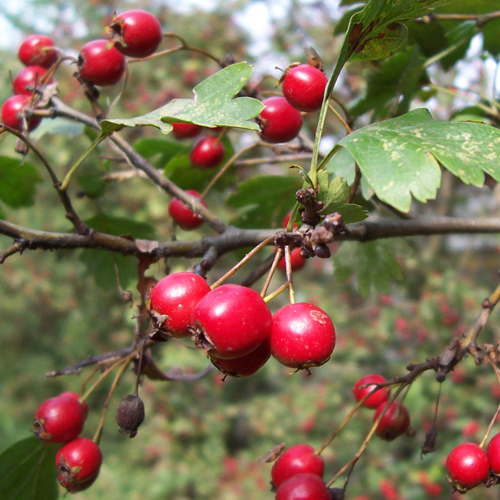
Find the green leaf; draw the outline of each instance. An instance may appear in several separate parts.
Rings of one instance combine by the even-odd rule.
[[[303,181],[299,176],[262,176],[251,179],[240,184],[236,192],[228,198],[227,203],[231,207],[244,209],[243,213],[231,221],[233,225],[243,228],[254,228],[281,227],[282,221],[284,217],[294,204],[296,190],[300,189]]]
[[[448,41],[449,46],[455,45],[457,47],[440,60],[440,62],[444,69],[448,70],[460,59],[464,58],[473,36],[479,32],[477,25],[474,21],[467,20],[454,27],[445,34]]]
[[[342,283],[352,276],[356,274],[359,293],[364,297],[368,296],[371,290],[372,286],[380,293],[387,293],[396,280],[402,280],[402,272],[396,257],[396,246],[393,241],[385,241],[381,240],[361,244],[356,242],[343,242],[339,249],[336,253],[334,259],[334,267],[335,277]]]
[[[401,211],[406,212],[410,209],[411,195],[421,202],[434,198],[439,187],[441,176],[440,164],[467,184],[482,186],[484,182],[484,171],[496,180],[500,180],[500,130],[480,123],[458,122],[434,122],[427,109],[417,109],[403,116],[364,127],[343,138],[336,147],[345,147],[356,161],[364,176],[379,198]]]
[[[34,205],[34,198],[36,190],[36,184],[41,182],[42,178],[34,165],[30,163],[24,163],[20,160],[13,158],[2,156],[0,159],[0,200],[13,208],[27,207]]]
[[[368,211],[361,206],[356,204],[345,204],[335,209],[331,208],[326,212],[337,212],[341,214],[343,218],[343,223],[348,224],[362,221],[368,217]]]
[[[396,51],[408,38],[408,28],[404,25],[399,23],[395,23],[388,26],[375,37],[367,40],[361,51],[357,52],[357,51],[351,56],[351,60],[363,61],[368,60],[376,60],[384,58]]]
[[[193,91],[195,95],[193,99],[177,99],[154,111],[145,115],[129,119],[109,119],[101,121],[102,131],[106,134],[124,127],[151,126],[159,128],[164,134],[168,134],[172,129],[171,122],[187,122],[210,128],[221,126],[238,128],[259,131],[259,126],[252,119],[259,115],[263,108],[262,104],[259,100],[248,97],[233,98],[249,80],[253,67],[245,62],[241,62],[224,68],[196,86]]]
[[[348,184],[341,177],[337,177],[332,180],[326,187],[322,189],[317,199],[321,201],[325,204],[325,210],[333,204],[333,212],[340,206],[344,205],[349,196],[350,192]],[[328,177],[328,172],[324,171],[319,171],[322,173],[326,173]]]
[[[0,454],[0,499],[5,500],[57,500],[59,491],[57,484],[57,477],[55,465],[55,456],[59,447],[44,443],[34,436],[15,443]]]
[[[91,174],[86,172],[78,175],[77,177],[78,183],[81,188],[85,193],[85,194],[91,198],[97,198],[101,196],[105,193],[107,186],[106,182],[101,174]]]
[[[190,150],[190,145],[164,139],[144,138],[134,143],[133,147],[143,157],[151,161],[151,162],[155,168],[162,169],[173,159],[180,155],[188,155]]]

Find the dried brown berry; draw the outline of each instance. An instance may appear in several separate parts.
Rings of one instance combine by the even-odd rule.
[[[120,428],[119,432],[126,434],[130,434],[130,438],[136,437],[137,430],[142,423],[145,417],[145,409],[143,401],[136,395],[132,394],[125,397],[120,403],[117,410],[116,420]]]

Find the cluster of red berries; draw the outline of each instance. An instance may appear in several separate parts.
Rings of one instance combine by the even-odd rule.
[[[72,493],[84,490],[94,483],[99,473],[102,462],[102,454],[98,445],[88,438],[79,437],[84,428],[84,424],[88,414],[88,404],[79,402],[79,395],[73,392],[65,392],[56,397],[48,399],[41,404],[34,413],[33,431],[41,441],[52,443],[65,443],[57,452],[55,462],[59,483]]]
[[[205,349],[212,363],[224,374],[239,377],[245,377],[253,374],[265,364],[271,355],[286,367],[304,369],[321,365],[328,360],[335,346],[336,335],[334,326],[330,318],[323,310],[309,303],[288,304],[272,314],[263,298],[255,291],[249,288],[232,284],[222,285],[212,290],[205,280],[195,273],[180,272],[166,276],[157,283],[150,292],[150,312],[161,335],[178,338],[191,337],[196,346]]]
[[[370,374],[362,377],[357,381],[353,389],[354,396],[357,401],[361,401],[366,398],[362,404],[365,407],[376,410],[373,418],[374,422],[378,419],[381,413],[385,411],[375,431],[376,435],[387,441],[392,441],[407,431],[410,425],[410,417],[408,412],[404,405],[398,402],[394,401],[387,406],[391,390],[387,387],[379,387],[379,385],[388,381],[379,374]]]

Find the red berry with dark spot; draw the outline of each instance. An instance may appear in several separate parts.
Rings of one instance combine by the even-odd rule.
[[[172,123],[173,128],[172,132],[175,138],[180,140],[184,139],[193,138],[200,134],[204,127],[195,124],[189,123]]]
[[[204,278],[196,274],[189,272],[179,272],[164,277],[153,287],[150,293],[151,310],[159,320],[160,326],[169,332],[174,338],[182,338],[191,335],[188,329],[191,324],[191,316],[194,308],[197,304],[206,294],[210,292],[210,287]]]
[[[300,131],[303,121],[301,113],[296,109],[290,105],[284,97],[277,96],[265,99],[261,102],[265,107],[259,116],[261,126],[260,137],[265,141],[271,143],[282,143],[290,141],[296,137]]]
[[[386,379],[380,375],[376,374],[370,374],[362,377],[357,381],[353,389],[354,396],[357,401],[361,401],[366,396],[379,384],[386,382]],[[390,395],[390,388],[386,387],[379,390],[370,396],[363,404],[363,406],[374,409],[379,407],[383,403],[387,401]]]
[[[35,86],[40,87],[43,85],[53,81],[43,82],[43,78],[46,74],[47,70],[40,66],[27,66],[20,71],[13,80],[13,89],[15,94],[22,94],[29,95],[33,94]]]
[[[308,303],[298,303],[287,305],[278,310],[273,316],[271,335],[271,353],[282,364],[292,368],[303,369],[321,365],[329,359],[334,349],[336,340],[336,334],[334,326],[328,314],[318,307]]]
[[[276,500],[331,500],[331,494],[322,478],[317,475],[308,473],[304,473],[302,474],[298,474],[291,477],[280,485],[276,493]]]
[[[306,263],[307,259],[301,257],[301,248],[293,248],[290,255],[291,267],[292,271],[297,271],[303,268]],[[283,256],[278,263],[277,268],[286,273],[286,258]]]
[[[227,284],[216,288],[203,297],[194,308],[192,320],[198,330],[193,339],[198,346],[206,349],[208,353],[222,359],[236,359],[250,353],[263,343],[269,336],[271,330],[272,316],[267,304],[257,292],[249,288],[237,285]]]
[[[23,128],[23,114],[26,107],[30,105],[31,101],[31,97],[26,95],[15,95],[8,98],[3,104],[1,112],[1,119],[3,124],[17,130],[21,131]],[[42,118],[32,117],[27,121],[28,130],[34,130],[39,124]]]
[[[72,397],[58,396],[47,400],[40,405],[34,414],[33,432],[43,441],[61,443],[70,441],[78,437],[82,431],[84,426],[86,416],[85,411],[81,403]]]
[[[490,468],[493,473],[500,475],[500,433],[492,437],[487,447],[486,452],[488,457],[489,463]]]
[[[155,16],[144,10],[138,9],[132,9],[121,14],[116,17],[109,26],[107,31],[110,33],[117,49],[126,56],[140,58],[146,57],[154,53],[160,44],[163,36],[161,24]]]
[[[324,460],[320,455],[316,455],[313,447],[307,444],[297,444],[287,449],[278,459],[274,464],[271,471],[272,482],[275,487],[278,487],[288,479],[293,476],[303,473],[308,473],[316,475],[322,478],[324,473]]]
[[[286,70],[282,85],[283,95],[292,106],[301,111],[308,112],[315,111],[321,108],[324,94],[327,83],[327,79],[324,73],[315,67],[308,64],[302,64],[291,67]]]
[[[446,460],[446,467],[451,484],[457,489],[462,492],[472,488],[485,481],[488,476],[490,467],[487,454],[475,443],[468,442],[459,445],[450,452]]]
[[[168,211],[173,220],[184,230],[192,230],[197,228],[203,224],[203,218],[194,212],[180,200],[174,197],[169,204]],[[187,190],[186,193],[189,194],[199,201],[203,206],[207,207],[205,200],[201,198],[201,194],[193,190]]]
[[[76,492],[81,491],[89,487],[95,480],[99,473],[102,462],[102,454],[99,446],[89,439],[85,438],[77,438],[64,445],[57,453],[55,462],[60,484],[70,492]]]
[[[78,61],[78,66],[81,77],[90,84],[101,86],[108,86],[116,84],[123,76],[126,67],[125,56],[122,54],[105,39],[98,39],[89,42],[83,46],[79,54]]]
[[[56,51],[53,49],[54,43],[50,37],[44,35],[34,34],[24,39],[19,49],[18,56],[21,62],[26,66],[37,65],[46,68],[46,69],[52,66],[56,61],[58,56]]]
[[[59,396],[68,397],[75,399],[79,402],[80,396],[78,393],[70,391],[66,392],[62,392]],[[83,401],[81,404],[83,408],[85,416],[85,420],[88,416],[89,408],[87,402]]]
[[[379,423],[375,432],[381,438],[387,441],[391,441],[395,439],[406,432],[410,424],[410,417],[406,408],[400,402],[392,402],[385,412]],[[386,403],[382,403],[377,409],[374,415],[374,421],[377,419],[387,405]]]
[[[201,169],[209,169],[218,166],[222,161],[225,155],[225,150],[224,146],[218,138],[213,136],[208,136],[200,139],[196,142],[190,152],[189,158],[192,166]]]

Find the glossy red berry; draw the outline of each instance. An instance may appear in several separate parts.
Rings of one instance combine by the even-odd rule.
[[[190,152],[189,158],[192,165],[193,166],[200,169],[209,169],[218,166],[222,161],[225,155],[225,150],[224,146],[218,138],[213,136],[207,136],[198,140],[194,145]]]
[[[362,377],[357,381],[353,389],[354,396],[357,401],[361,401],[366,396],[379,384],[386,382],[386,380],[383,376],[376,374],[370,374]],[[378,408],[381,404],[386,402],[390,395],[390,388],[386,387],[379,390],[366,399],[362,406],[374,409]]]
[[[173,198],[169,204],[168,211],[173,220],[184,230],[192,230],[197,228],[203,224],[203,218],[194,212],[180,200]],[[189,194],[198,200],[203,206],[207,207],[207,204],[205,200],[201,198],[201,194],[193,190],[187,190],[186,193]]]
[[[78,62],[78,66],[81,77],[90,84],[101,86],[107,86],[116,84],[123,76],[126,67],[125,56],[114,47],[109,44],[108,40],[102,39],[98,39],[89,42],[84,45],[79,53]]]
[[[206,294],[210,292],[210,287],[205,279],[198,275],[190,272],[180,272],[165,276],[153,287],[150,293],[151,309],[158,319],[161,327],[168,331],[173,337],[180,338],[186,337],[191,335],[187,328],[191,325],[191,317],[193,310],[196,305]]]
[[[303,369],[321,365],[329,359],[334,349],[336,340],[336,334],[334,326],[328,314],[318,307],[308,303],[298,303],[287,305],[278,310],[273,316],[271,335],[271,353],[281,364],[293,368]]]
[[[298,444],[286,449],[274,464],[271,471],[272,482],[275,487],[278,487],[288,479],[293,476],[303,473],[308,473],[323,477],[325,464],[323,459],[320,455],[316,455],[313,447],[307,444]]]
[[[315,67],[308,64],[302,64],[291,67],[286,70],[282,85],[283,95],[292,106],[301,111],[308,112],[315,111],[321,108],[324,94],[327,83],[327,79],[324,73]]]
[[[21,62],[26,66],[37,65],[47,69],[55,63],[58,57],[56,50],[53,49],[54,43],[50,37],[44,35],[34,34],[24,38],[18,52],[18,56]]]
[[[69,492],[74,492],[81,491],[89,487],[95,480],[99,473],[102,462],[102,454],[99,446],[89,439],[85,438],[77,438],[64,445],[57,453],[55,462],[60,484],[66,488]]]
[[[59,396],[65,397],[69,397],[79,401],[80,397],[78,393],[70,391],[66,392],[62,392]],[[89,408],[87,402],[83,401],[85,402],[81,402],[81,404],[83,408],[85,416],[85,420],[88,416]]]
[[[375,432],[381,438],[387,441],[391,441],[404,434],[409,427],[410,423],[410,417],[406,408],[400,402],[392,402],[387,409],[379,423]],[[386,403],[382,403],[377,409],[374,415],[374,421],[377,419],[387,405]]]
[[[117,16],[109,26],[107,31],[110,33],[117,49],[126,56],[139,58],[146,57],[154,53],[160,44],[163,36],[161,24],[155,16],[144,10],[138,9],[132,9]]]
[[[454,448],[449,454],[446,460],[446,467],[451,484],[460,491],[465,491],[474,487],[483,482],[487,479],[489,472],[489,464],[487,454],[475,443],[467,442],[469,443],[463,443]]]
[[[72,397],[59,396],[49,399],[43,402],[34,413],[34,418],[33,431],[42,441],[61,443],[70,441],[78,437],[83,429],[86,417],[84,408],[80,402]]]
[[[265,107],[259,116],[261,126],[260,137],[265,141],[271,143],[280,143],[287,142],[295,138],[299,133],[303,123],[302,115],[298,110],[291,106],[284,97],[277,96],[265,99],[261,102]]]
[[[290,255],[291,267],[292,271],[297,271],[302,269],[305,265],[308,260],[301,257],[301,248],[293,248]],[[277,267],[280,271],[286,272],[286,258],[282,257],[278,263]]]
[[[271,312],[261,296],[255,291],[249,288],[237,285],[229,284],[217,287],[202,298],[195,307],[193,312],[192,321],[198,330],[193,339],[197,345],[207,350],[210,354],[222,359],[232,359],[241,357],[253,351],[269,337],[272,320]]]
[[[3,104],[1,112],[1,119],[3,124],[20,131],[23,129],[23,114],[26,107],[30,105],[31,101],[31,97],[26,95],[15,95],[8,98]],[[34,130],[39,124],[42,118],[32,117],[27,121],[28,130]]]
[[[193,138],[200,134],[204,127],[190,123],[172,123],[173,128],[172,133],[176,139],[182,140],[183,139]]]
[[[225,375],[240,378],[251,376],[266,364],[271,355],[270,348],[269,339],[266,339],[263,343],[254,350],[248,354],[234,359],[221,359],[209,353],[209,356],[212,363],[219,371]]]
[[[489,463],[490,468],[493,473],[500,475],[500,433],[499,433],[492,437],[487,447],[486,452],[488,457]]]
[[[276,493],[276,500],[330,500],[332,499],[330,491],[326,486],[322,478],[317,475],[308,473],[304,473],[302,474],[298,474],[291,477],[280,485]]]
[[[43,77],[47,74],[47,70],[40,66],[27,66],[20,71],[13,80],[13,89],[15,94],[22,94],[29,95],[33,94],[35,86],[40,87],[48,82],[44,82]]]

